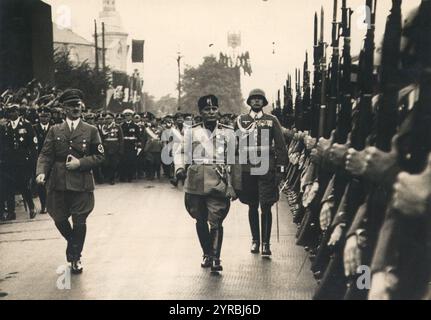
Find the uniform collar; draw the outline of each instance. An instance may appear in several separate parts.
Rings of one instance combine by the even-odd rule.
[[[264,114],[263,111],[260,111],[257,113],[252,110],[251,110],[249,114],[250,114],[250,116],[254,119],[258,119],[262,118]]]
[[[74,130],[76,130],[80,122],[80,119],[74,120],[73,121],[67,118],[66,117],[66,122],[69,128],[69,130],[71,130],[71,126],[73,122]]]
[[[18,126],[19,122],[20,124],[21,118],[19,117],[14,121],[11,120],[11,124],[13,129],[14,129]]]

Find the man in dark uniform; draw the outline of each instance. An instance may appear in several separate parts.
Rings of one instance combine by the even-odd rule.
[[[121,164],[120,179],[123,183],[124,181],[131,182],[134,177],[136,172],[137,162],[137,153],[139,133],[139,127],[132,121],[134,112],[130,109],[123,110],[123,113],[125,120],[121,127],[123,132],[124,138],[124,152]]]
[[[68,89],[60,96],[59,101],[66,112],[66,122],[51,128],[48,133],[37,163],[37,182],[43,184],[46,180],[47,192],[47,208],[50,215],[53,219],[57,228],[68,243],[66,253],[67,261],[71,263],[71,269],[74,274],[82,273],[83,268],[80,260],[86,236],[86,219],[93,210],[95,201],[94,196],[94,183],[92,169],[102,164],[104,157],[104,151],[97,128],[81,121],[83,93],[76,89]],[[72,216],[73,228],[68,220]]]
[[[104,138],[105,136],[103,131],[103,127],[105,123],[105,114],[101,113],[99,113],[95,115],[94,122],[97,129],[98,129],[99,135],[101,139],[102,145],[104,142]],[[95,180],[96,184],[103,184],[104,182],[104,178],[102,170],[102,165],[98,167],[93,169],[93,173]]]
[[[149,113],[148,114],[150,122],[148,124],[145,129],[146,141],[144,150],[144,154],[146,166],[146,175],[149,180],[153,180],[156,175],[158,179],[160,179],[161,161],[161,153],[162,149],[161,134],[162,129],[158,126],[157,120],[153,114]]]
[[[16,220],[15,207],[15,195],[18,190],[22,195],[24,200],[28,206],[30,219],[32,219],[36,216],[36,212],[31,190],[31,181],[34,176],[34,171],[37,154],[38,142],[31,124],[26,120],[19,117],[19,107],[15,104],[7,106],[7,111],[8,121],[6,127],[4,141],[4,166],[7,189],[7,191],[8,220]]]
[[[218,100],[213,94],[199,98],[198,106],[203,119],[203,123],[196,124],[185,133],[184,148],[174,149],[176,174],[179,179],[186,176],[184,188],[186,209],[196,221],[196,230],[203,253],[203,261],[200,265],[204,268],[211,267],[211,272],[218,272],[223,270],[221,265],[220,256],[223,239],[223,228],[222,224],[230,209],[230,198],[235,196],[229,187],[230,183],[228,159],[229,152],[233,153],[233,162],[235,157],[234,150],[235,136],[232,129],[223,125],[218,122]]]
[[[6,187],[5,180],[6,182],[4,167],[4,150],[5,152],[4,144],[5,132],[7,120],[6,121],[3,107],[0,102],[0,220],[5,220],[6,218],[5,213],[6,191]]]
[[[44,142],[51,126],[50,122],[51,120],[51,113],[50,109],[42,105],[39,109],[39,123],[33,126],[37,138],[38,144],[38,156],[43,147]],[[46,190],[44,185],[38,184],[37,190],[39,197],[41,205],[41,209],[40,214],[47,214],[46,207]]]
[[[107,113],[105,120],[105,124],[103,128],[104,135],[103,139],[103,143],[105,151],[104,172],[105,176],[107,180],[111,185],[115,185],[115,179],[119,164],[124,151],[124,140],[123,133],[121,127],[115,123],[115,116],[111,113]]]
[[[251,253],[259,253],[259,248],[262,240],[262,257],[268,257],[272,254],[270,248],[270,241],[272,222],[272,215],[271,208],[279,199],[278,185],[282,177],[287,159],[287,150],[283,135],[282,128],[278,120],[275,116],[264,113],[262,110],[268,103],[263,90],[257,89],[251,91],[246,103],[251,107],[251,111],[238,117],[235,127],[240,132],[239,139],[239,157],[247,160],[246,164],[242,162],[241,187],[238,193],[240,201],[249,206],[249,220],[252,237],[252,242]],[[261,233],[260,235],[259,216],[258,209],[260,204],[261,210]],[[264,166],[266,161],[267,167],[262,170],[255,170],[260,166]],[[254,160],[261,160],[256,165]],[[251,159],[254,157],[260,157],[260,159]]]

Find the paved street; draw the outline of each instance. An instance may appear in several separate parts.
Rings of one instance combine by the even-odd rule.
[[[222,250],[224,272],[219,276],[211,275],[209,271],[200,268],[201,252],[195,232],[194,222],[188,215],[184,207],[183,192],[174,188],[167,181],[97,186],[96,193],[96,208],[88,220],[88,235],[83,255],[84,273],[79,276],[72,276],[70,290],[59,290],[56,284],[59,276],[56,272],[57,268],[65,264],[65,241],[60,237],[50,217],[40,215],[33,221],[29,221],[25,212],[19,212],[17,222],[0,224],[0,291],[1,299],[310,299],[315,286],[309,267],[309,262],[303,249],[294,245],[296,226],[291,223],[291,217],[284,201],[280,203],[280,243],[276,240],[275,209],[272,242],[273,259],[264,261],[260,256],[249,254],[250,239],[246,206],[235,201],[225,222],[225,238]]]

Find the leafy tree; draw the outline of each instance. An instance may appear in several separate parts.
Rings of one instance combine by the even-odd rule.
[[[169,94],[168,95],[162,96],[155,104],[155,111],[159,113],[161,115],[173,114],[177,112],[177,98],[173,97]]]
[[[155,98],[154,96],[149,94],[148,92],[144,92],[143,95],[144,102],[145,106],[145,110],[149,112],[154,113],[155,111]]]
[[[198,113],[197,102],[202,95],[213,94],[217,96],[219,100],[219,105],[222,113],[232,113],[239,114],[245,107],[240,86],[240,71],[239,67],[228,67],[224,64],[218,62],[214,56],[206,56],[202,64],[195,68],[191,67],[186,68],[182,77],[182,91],[185,93],[181,100],[181,112]]]
[[[82,90],[85,96],[85,100],[87,108],[94,109],[101,109],[104,105],[106,91],[110,84],[110,73],[109,69],[96,71],[92,68],[90,66],[87,61],[75,65],[69,58],[69,52],[66,50],[57,50],[54,54],[55,78],[55,82],[58,89],[64,90],[68,88],[76,88]]]

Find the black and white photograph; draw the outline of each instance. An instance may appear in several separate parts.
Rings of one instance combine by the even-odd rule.
[[[160,318],[175,319],[268,317],[268,302],[306,300],[431,300],[431,0],[0,0],[0,302],[30,300],[106,300],[163,301],[164,307],[155,311]]]

